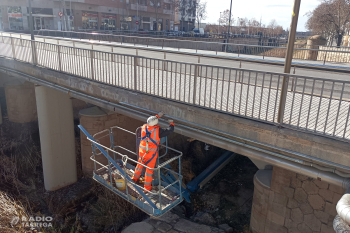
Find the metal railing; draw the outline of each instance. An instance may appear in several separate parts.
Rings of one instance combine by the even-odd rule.
[[[275,44],[269,42],[272,46],[253,45],[243,44],[212,42],[186,40],[168,39],[144,37],[126,36],[119,36],[102,34],[56,31],[46,31],[54,33],[59,36],[60,32],[62,37],[40,36],[35,36],[44,40],[55,39],[59,45],[59,40],[63,40],[72,42],[74,48],[77,43],[89,44],[92,48],[97,41],[103,45],[137,49],[157,49],[171,52],[184,52],[188,54],[192,53],[198,55],[220,55],[237,54],[238,57],[249,58],[257,56],[263,59],[269,57],[284,58],[286,54],[286,47],[282,46],[275,46]],[[300,45],[296,44],[294,50],[293,59],[316,61],[319,61],[318,65],[324,65],[328,62],[345,63],[350,63],[350,48],[346,47],[337,48],[322,46],[316,46],[322,49],[314,49],[315,46]],[[29,36],[26,34],[8,33],[11,35],[16,35],[20,38],[25,35]],[[136,47],[131,47],[131,46],[139,45]]]
[[[247,44],[245,39],[240,39],[235,43],[231,43],[219,42],[214,39],[206,39],[207,41],[197,41],[189,40],[185,38],[181,40],[177,39],[171,39],[148,37],[119,35],[95,33],[72,32],[44,30],[41,30],[36,33],[48,36],[68,37],[83,40],[81,39],[115,42],[122,44],[130,43],[128,44],[151,46],[158,46],[176,49],[180,52],[180,49],[187,49],[196,50],[196,53],[201,50],[215,52],[216,56],[218,52],[235,53],[239,55],[253,55],[260,56],[264,59],[267,57],[272,57],[285,58],[286,50],[286,44],[275,41],[271,41],[263,38],[260,42],[259,38],[254,38],[256,44]],[[344,47],[338,48],[331,46],[313,45],[311,46],[295,44],[294,49],[293,59],[321,61],[325,64],[326,62],[349,63],[350,61],[350,47]],[[201,38],[201,40],[206,40]]]
[[[26,62],[32,62],[31,57],[36,57],[37,65],[104,83],[139,92],[228,114],[238,115],[247,118],[322,135],[348,141],[350,137],[349,115],[350,111],[350,81],[326,79],[279,73],[267,72],[235,68],[181,62],[130,55],[76,48],[40,42],[33,43],[36,55],[32,56],[29,40],[6,37],[0,37],[0,55]],[[286,80],[287,88],[284,96],[280,96],[283,80]],[[280,108],[280,98],[285,100]]]

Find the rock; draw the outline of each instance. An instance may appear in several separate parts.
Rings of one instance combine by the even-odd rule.
[[[306,192],[308,194],[317,194],[319,189],[316,185],[316,184],[311,181],[307,180],[308,181],[304,181],[302,185],[302,187]]]
[[[163,216],[162,216],[158,218],[154,218],[154,219],[162,221],[169,223],[173,223],[177,221],[179,218],[179,216],[170,212],[165,213]]]
[[[210,225],[214,225],[216,224],[216,220],[214,218],[211,214],[207,213],[198,212],[194,218],[194,221]]]
[[[325,202],[323,198],[318,195],[309,195],[308,198],[308,200],[310,204],[314,210],[323,210],[323,209],[325,206]]]
[[[209,207],[213,209],[217,208],[219,206],[220,202],[220,194],[214,193],[209,193],[211,192],[207,193],[206,193],[201,197],[202,201],[206,202]]]
[[[138,232],[147,233],[152,233],[154,231],[154,227],[148,223],[144,222],[137,222],[132,224],[122,231],[122,233],[140,233]]]
[[[170,224],[163,222],[161,222],[158,227],[157,230],[159,230],[161,232],[165,232],[169,231],[172,227]]]
[[[233,232],[233,228],[231,227],[227,224],[223,224],[219,225],[219,228],[223,230],[227,233],[229,233]]]
[[[300,224],[299,223],[298,228],[299,232],[306,233],[312,233],[312,231],[304,222]]]
[[[179,231],[181,232],[190,233],[199,233],[197,232],[205,233],[209,233],[211,232],[211,228],[208,226],[203,225],[195,223],[189,221],[184,219],[181,219],[175,224],[174,228]]]
[[[320,231],[321,227],[321,222],[320,220],[316,218],[314,214],[308,214],[310,215],[305,215],[304,218],[305,223],[311,230],[315,232],[316,231]]]
[[[172,211],[173,212],[182,217],[185,217],[186,209],[185,207],[181,205],[178,205],[174,207]]]
[[[297,202],[302,203],[306,202],[307,198],[307,193],[301,188],[297,188],[295,189],[294,198]]]
[[[307,203],[302,203],[304,204],[300,204],[300,208],[304,215],[305,214],[309,214],[313,213],[313,208]]]
[[[171,230],[166,233],[177,233],[179,232],[173,229],[171,229]]]
[[[319,195],[325,199],[326,201],[331,202],[333,201],[333,198],[334,192],[330,191],[331,190],[322,189],[319,191]]]
[[[296,209],[292,209],[291,214],[291,219],[294,221],[292,222],[299,223],[303,222],[303,215],[302,211],[298,208],[294,208]]]

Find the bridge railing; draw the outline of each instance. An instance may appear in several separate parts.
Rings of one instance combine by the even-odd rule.
[[[227,67],[182,62],[92,50],[39,42],[32,43],[28,40],[2,36],[0,40],[0,55],[24,62],[36,62],[40,66],[126,89],[151,95],[170,100],[211,110],[295,129],[348,141],[350,137],[350,82],[341,80],[325,79],[295,75],[251,70]],[[285,94],[281,97],[282,84],[285,80],[286,85]],[[36,48],[32,51],[32,45]]]
[[[231,43],[225,43],[214,41],[202,41],[184,40],[164,38],[145,37],[135,36],[116,35],[95,33],[72,32],[45,30],[39,30],[37,38],[43,38],[45,43],[45,38],[63,38],[75,39],[87,44],[86,40],[90,40],[102,42],[114,43],[114,45],[130,48],[130,45],[136,45],[148,48],[154,48],[171,50],[180,52],[189,52],[197,54],[212,55],[220,55],[237,54],[238,57],[242,56],[246,58],[253,57],[258,57],[264,59],[267,57],[285,58],[287,49],[285,45],[279,45],[278,43],[270,42],[260,42],[257,40],[255,45],[253,44]],[[293,55],[293,59],[314,61],[318,61],[324,64],[327,62],[346,63],[350,63],[350,47],[344,47],[338,48],[326,46],[311,46],[295,44]],[[7,33],[10,35],[16,35],[16,33]]]

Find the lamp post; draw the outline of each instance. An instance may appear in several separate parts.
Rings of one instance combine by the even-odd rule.
[[[287,49],[287,53],[285,58],[284,73],[290,73],[291,65],[293,57],[293,54],[295,39],[297,25],[299,13],[300,8],[301,0],[295,0],[293,8],[292,17],[292,21],[291,23],[289,35]],[[284,112],[286,99],[288,83],[289,79],[285,76],[284,75],[281,91],[279,108],[278,117],[278,123],[282,123],[283,121]]]

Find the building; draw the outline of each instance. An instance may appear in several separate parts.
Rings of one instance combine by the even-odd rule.
[[[35,30],[45,29],[56,30],[128,30],[136,30],[140,29],[149,30],[173,30],[175,14],[175,8],[171,0],[73,0],[69,1],[57,0],[32,0],[32,11],[34,27]],[[1,0],[0,11],[0,29],[4,30],[23,31],[29,31],[28,19],[29,20],[28,0]]]
[[[194,29],[195,27],[196,9],[195,5],[196,0],[176,0],[177,10],[175,13],[175,24],[174,30],[177,31],[190,31]]]

